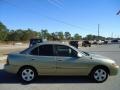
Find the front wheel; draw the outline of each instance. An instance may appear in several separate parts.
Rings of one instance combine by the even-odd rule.
[[[109,75],[107,70],[103,68],[97,68],[92,71],[90,77],[91,75],[92,80],[93,80],[98,83],[101,83],[107,80],[108,76]]]
[[[19,77],[22,81],[26,82],[30,82],[34,80],[36,78],[37,74],[35,70],[36,69],[34,69],[31,67],[26,67],[22,68],[19,72]]]

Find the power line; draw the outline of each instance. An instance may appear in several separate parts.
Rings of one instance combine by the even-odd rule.
[[[75,25],[61,20],[45,15],[41,14],[40,15],[50,20],[60,23],[70,26],[76,28],[81,29],[88,30],[88,29]],[[21,9],[21,8],[14,4],[6,0],[1,0],[12,6],[16,8],[17,8]],[[37,15],[35,13],[35,11],[31,11],[31,9],[29,12],[29,10],[25,8],[25,10],[24,8],[25,13],[29,13]],[[22,11],[23,11],[24,10],[22,10]],[[37,11],[37,13],[38,13],[38,12]]]
[[[58,0],[48,0],[48,2],[55,6],[59,8],[63,8],[62,3]]]
[[[120,9],[116,14],[116,15],[120,15]]]
[[[61,5],[62,5],[64,4],[60,1],[62,0],[53,0],[56,2]]]

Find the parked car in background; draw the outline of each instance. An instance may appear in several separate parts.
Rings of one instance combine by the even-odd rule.
[[[97,45],[98,44],[96,40],[95,39],[92,43],[93,45]]]
[[[43,42],[45,43],[40,43],[32,46],[21,52],[16,53],[12,53],[8,55],[7,62],[5,65],[5,71],[18,74],[19,78],[24,81],[26,82],[30,82],[34,80],[38,75],[57,75],[72,76],[74,75],[79,76],[81,75],[88,76],[93,80],[96,82],[105,82],[103,81],[107,80],[108,76],[117,75],[117,74],[119,70],[119,66],[114,61],[110,59],[99,55],[93,54],[87,52],[81,51],[76,48],[72,46],[60,43],[50,42]]]
[[[82,46],[87,47],[87,46],[91,47],[91,43],[88,41],[86,40],[82,42]]]
[[[104,40],[96,40],[92,41],[92,44],[95,45],[99,45],[108,44],[108,41]]]
[[[102,40],[97,40],[97,44],[100,45],[104,44],[104,41]]]
[[[116,39],[115,39],[111,41],[112,44],[116,44],[120,41]]]
[[[108,41],[106,40],[105,39],[103,44],[108,44]]]
[[[42,43],[44,41],[41,39],[30,39],[29,47],[30,47],[38,43]]]
[[[78,48],[78,41],[70,41],[69,44],[74,47]]]

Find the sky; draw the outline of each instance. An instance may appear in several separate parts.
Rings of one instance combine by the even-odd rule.
[[[88,35],[86,34],[98,35],[98,23],[100,26],[99,31],[101,36],[109,37],[113,36],[114,37],[120,37],[120,15],[116,15],[116,14],[120,9],[120,0],[0,0],[0,21],[8,27],[6,28],[13,29],[26,29],[30,28],[36,31],[40,31],[42,29],[47,29],[50,33],[54,32],[58,32],[60,31],[64,32],[68,31],[69,32],[73,35],[77,33],[83,36]]]

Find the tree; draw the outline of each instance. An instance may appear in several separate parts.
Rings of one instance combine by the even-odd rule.
[[[27,41],[31,39],[32,38],[37,38],[38,33],[32,30],[33,29],[30,29],[22,31],[24,32],[23,36],[21,40],[23,41]]]
[[[15,37],[14,36],[15,31],[14,30],[10,30],[8,34],[6,39],[8,40],[6,41],[14,41]]]
[[[53,32],[52,34],[51,32],[52,40],[59,40],[56,32]]]
[[[32,38],[37,38],[38,33],[30,29],[26,30],[19,29],[17,30],[10,30],[7,36],[7,41],[27,41],[31,39]]]
[[[6,40],[7,34],[8,34],[8,30],[6,26],[1,22],[0,23],[0,40],[2,41]]]
[[[42,28],[41,33],[41,35],[43,39],[47,39],[48,35],[48,30],[47,29],[43,30]]]
[[[37,32],[37,36],[38,38],[42,38],[41,32]]]
[[[17,30],[10,30],[7,36],[7,41],[21,41],[21,39],[22,39],[24,34],[23,30],[19,29]]]
[[[58,32],[58,37],[61,41],[62,40],[64,39],[64,35],[63,32]]]
[[[97,36],[93,35],[90,34],[86,36],[85,39],[88,40],[93,40],[97,38],[95,37]]]
[[[75,34],[74,36],[74,40],[79,40],[83,37],[78,34]]]
[[[88,40],[105,40],[105,37],[94,35],[93,35],[90,34],[86,36],[85,39]]]
[[[42,29],[41,32],[32,31],[34,30],[28,28],[27,30],[20,29],[14,30],[8,30],[6,26],[1,22],[0,23],[0,41],[27,41],[32,38],[40,38],[50,40],[64,40],[64,39],[68,40],[72,39],[73,40],[79,40],[83,37],[81,36],[80,35],[76,33],[72,38],[71,35],[69,32],[62,33],[64,32],[57,32],[49,33],[47,29]],[[105,37],[94,35],[88,34],[90,35],[85,35],[87,36],[83,39],[90,40],[105,40]]]
[[[1,22],[0,23],[0,31],[2,31],[7,30],[6,26]]]
[[[69,32],[65,32],[65,34],[64,35],[66,40],[70,40],[71,38],[71,34]]]

